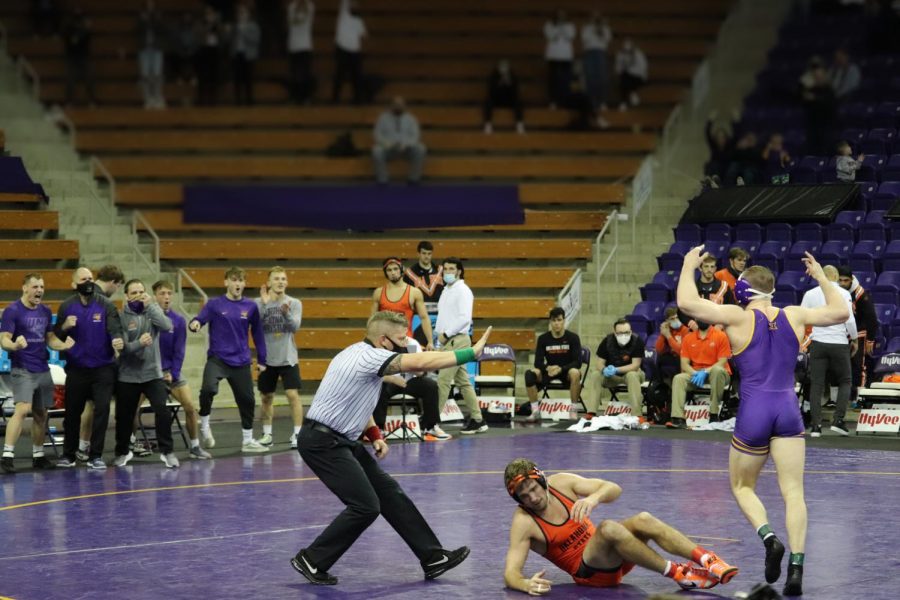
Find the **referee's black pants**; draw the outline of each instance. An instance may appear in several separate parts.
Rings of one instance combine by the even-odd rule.
[[[347,551],[361,534],[381,514],[408,545],[422,563],[430,559],[441,550],[440,542],[413,502],[391,476],[382,470],[370,452],[361,442],[350,440],[319,425],[306,421],[298,437],[298,450],[303,460],[346,507],[306,549],[306,553],[317,568],[327,570]]]

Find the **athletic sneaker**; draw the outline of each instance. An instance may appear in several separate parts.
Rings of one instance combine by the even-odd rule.
[[[290,448],[293,449],[297,449],[297,434],[295,433],[291,435],[289,439],[290,443]]]
[[[790,564],[788,567],[788,572],[783,591],[783,596],[798,596],[802,595],[802,581],[803,567],[802,565]]]
[[[686,421],[681,418],[672,418],[671,420],[665,423],[665,427],[672,429],[686,429]]]
[[[337,585],[338,579],[328,573],[313,566],[305,553],[305,549],[301,549],[291,560],[291,564],[294,569],[300,573],[311,583],[317,585]]]
[[[273,443],[273,438],[271,434],[265,434],[260,438],[258,439],[259,443],[265,446],[271,446]]]
[[[468,435],[480,433],[488,431],[488,424],[484,421],[477,421],[470,419],[460,432],[460,433],[464,435]]]
[[[216,443],[215,439],[212,434],[211,429],[207,430],[201,430],[201,440],[203,444],[206,448],[214,448]]]
[[[442,574],[458,565],[468,557],[470,550],[466,545],[455,550],[450,551],[444,550],[440,550],[440,556],[432,556],[431,560],[421,563],[425,576],[425,580],[434,579]]]
[[[191,458],[203,460],[207,460],[212,458],[212,455],[208,452],[204,450],[199,446],[195,446],[190,449],[189,454]]]
[[[14,465],[13,458],[3,456],[5,457],[0,458],[0,468],[4,473],[14,474],[16,471]]]
[[[176,468],[180,466],[180,463],[176,456],[172,453],[166,454],[160,454],[160,458],[167,468]]]
[[[152,450],[145,445],[143,441],[136,441],[133,445],[133,454],[139,457],[144,457],[152,455]]]
[[[434,427],[425,431],[423,439],[428,442],[445,441],[452,439],[452,435],[448,434],[441,429],[440,426],[435,425]]]
[[[89,462],[89,454],[88,456],[89,449],[84,451],[78,449],[75,454],[76,460],[80,462]]]
[[[767,583],[773,583],[778,580],[781,574],[781,562],[785,552],[785,547],[776,536],[773,535],[764,542],[766,550],[765,559],[765,578]]]
[[[849,436],[850,433],[844,421],[842,420],[833,422],[830,428],[833,432],[838,433],[843,436]]]
[[[691,566],[690,564],[684,563],[672,565],[675,570],[672,578],[682,589],[708,589],[717,585],[719,581],[710,575],[706,569]]]
[[[710,576],[717,578],[721,584],[726,584],[740,571],[737,567],[729,565],[713,553],[709,553],[706,562],[702,566],[706,568]]]
[[[117,456],[114,460],[113,465],[117,467],[122,467],[126,466],[129,461],[133,459],[134,454],[131,450],[126,454]]]
[[[105,462],[100,458],[95,458],[87,461],[87,468],[91,470],[106,470],[107,466]]]
[[[248,442],[243,443],[242,448],[242,452],[253,453],[257,453],[266,452],[270,449],[267,447],[262,445],[259,441],[252,439]]]
[[[43,470],[51,470],[56,468],[56,464],[47,459],[45,456],[41,455],[42,456],[33,457],[32,465],[34,469]]]
[[[815,426],[811,428],[810,437],[813,438],[817,438],[821,437],[821,427],[819,426]]]
[[[56,466],[60,468],[72,468],[77,465],[76,461],[71,459],[67,457],[63,457],[57,461]]]

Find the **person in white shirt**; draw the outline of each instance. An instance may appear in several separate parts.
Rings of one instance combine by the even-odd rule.
[[[358,104],[364,102],[362,67],[362,39],[368,35],[364,22],[359,15],[358,1],[354,0],[341,0],[337,21],[335,41],[336,42],[335,71],[333,85],[332,102],[337,103],[340,99],[340,95],[344,80],[348,75],[353,86],[353,93],[354,103]]]
[[[395,96],[389,108],[380,115],[374,127],[374,143],[372,154],[376,179],[379,184],[387,184],[389,180],[387,165],[389,160],[401,157],[410,161],[410,168],[407,178],[408,183],[417,184],[421,178],[423,165],[427,150],[420,140],[420,131],[417,119],[407,111],[404,98]]]
[[[647,60],[641,49],[636,46],[630,38],[625,38],[621,48],[616,55],[615,70],[620,79],[620,91],[622,99],[619,108],[620,112],[627,110],[626,100],[632,106],[638,106],[641,101],[637,92],[648,80],[648,67]]]
[[[607,49],[613,37],[608,21],[600,15],[599,11],[593,11],[589,19],[582,27],[580,32],[583,55],[583,62],[587,93],[597,110],[606,110],[607,92],[609,85],[607,63]]]
[[[464,268],[461,259],[451,257],[443,260],[443,271],[444,287],[438,305],[438,313],[435,330],[439,343],[444,351],[456,351],[471,347],[469,332],[473,322],[473,313],[474,297],[471,290],[464,281]],[[440,370],[438,377],[439,408],[442,412],[452,384],[456,385],[469,412],[469,417],[460,433],[467,435],[488,431],[488,426],[484,420],[466,368],[462,364]]]
[[[831,285],[836,287],[846,302],[850,315],[845,323],[828,326],[814,326],[810,335],[809,356],[810,390],[809,395],[811,418],[811,437],[819,437],[821,433],[821,404],[823,392],[826,388],[826,378],[829,371],[833,374],[838,383],[838,396],[830,430],[845,436],[849,434],[844,419],[849,400],[852,380],[851,367],[851,357],[858,349],[857,330],[852,308],[852,299],[849,292],[837,284],[839,276],[838,269],[831,265],[826,265],[823,270]],[[805,308],[816,308],[826,304],[821,285],[806,292],[800,305]]]
[[[834,54],[834,62],[828,74],[837,100],[840,101],[845,99],[852,94],[860,87],[862,80],[862,74],[859,66],[851,61],[848,51],[844,48],[838,48]]]
[[[307,103],[314,94],[315,84],[311,66],[313,45],[312,40],[312,33],[315,11],[315,6],[312,0],[290,0],[286,8],[287,14],[288,35],[287,46],[289,56],[290,72],[290,86],[292,98],[298,104]]]
[[[562,103],[566,96],[571,78],[572,66],[574,55],[574,42],[576,35],[575,25],[567,20],[566,11],[558,10],[552,20],[546,22],[543,31],[546,42],[545,51],[545,57],[548,67],[547,91],[550,107],[555,108]]]

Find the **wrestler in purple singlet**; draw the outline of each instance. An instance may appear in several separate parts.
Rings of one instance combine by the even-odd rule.
[[[740,401],[732,443],[735,450],[752,455],[766,455],[769,451],[770,438],[803,436],[805,431],[797,396],[794,390],[794,368],[799,350],[799,340],[783,310],[779,310],[774,320],[770,322],[764,312],[753,309],[754,325],[749,343],[740,351],[734,353],[734,361],[740,374]]]

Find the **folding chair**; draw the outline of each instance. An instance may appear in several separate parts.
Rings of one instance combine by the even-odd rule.
[[[141,405],[138,415],[138,428],[146,448],[150,449],[156,446],[155,426],[145,425],[141,416],[148,413],[153,414],[153,407],[148,403]],[[190,450],[190,445],[183,428],[179,416],[179,412],[181,409],[181,405],[171,394],[170,389],[166,404],[166,408],[171,412],[173,434],[176,431],[180,436],[187,450]]]
[[[589,371],[589,367],[591,358],[591,350],[583,345],[581,348],[581,376],[580,381],[581,385],[578,400],[583,411],[587,413],[587,409],[582,397]],[[542,399],[548,399],[550,390],[569,391],[569,385],[560,378],[554,378],[546,382],[543,390]]]
[[[402,440],[405,444],[415,439],[419,441],[423,440],[422,434],[418,431],[409,427],[407,423],[408,407],[410,402],[417,402],[416,397],[403,393],[392,395],[388,400],[388,407],[395,406],[399,406],[401,410],[401,418],[400,425],[395,429],[386,435],[384,439]]]
[[[515,352],[512,347],[506,344],[487,344],[484,349],[482,354],[478,361],[479,371],[474,380],[474,388],[480,404],[483,390],[489,389],[512,390],[509,406],[510,425],[514,428],[515,404],[515,381],[516,361]],[[484,373],[491,370],[490,374]]]

